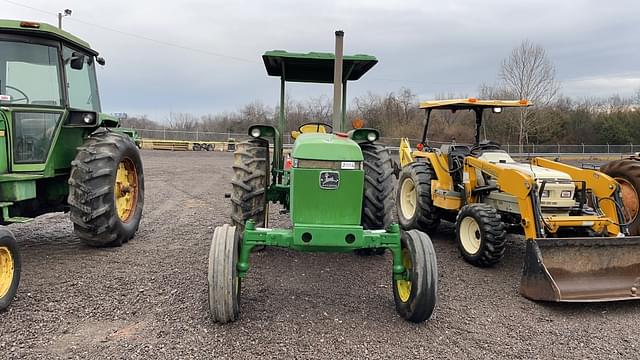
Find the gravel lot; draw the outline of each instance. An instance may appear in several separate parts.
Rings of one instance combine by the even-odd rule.
[[[228,221],[229,201],[223,197],[230,189],[232,155],[227,153],[143,151],[146,185],[145,211],[137,238],[120,248],[98,249],[84,247],[74,235],[67,214],[58,213],[43,216],[28,224],[11,225],[23,254],[23,273],[18,295],[9,311],[0,314],[0,352],[2,358],[213,358],[285,358],[549,358],[640,358],[640,307],[638,302],[594,304],[544,304],[531,302],[519,296],[518,289],[524,247],[520,237],[512,237],[504,261],[493,269],[477,269],[465,263],[457,254],[452,226],[446,227],[433,240],[438,255],[439,279],[439,301],[433,320],[419,325],[407,323],[396,315],[390,283],[391,256],[364,258],[349,254],[302,254],[273,248],[252,255],[252,268],[243,286],[241,320],[221,327],[209,321],[206,294],[206,264],[213,227]],[[289,226],[288,218],[272,210],[272,226]]]

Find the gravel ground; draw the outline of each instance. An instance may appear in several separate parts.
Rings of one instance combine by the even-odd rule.
[[[512,237],[504,261],[492,269],[477,269],[465,263],[457,254],[452,226],[446,227],[433,240],[439,263],[439,300],[433,320],[417,325],[404,322],[395,312],[390,282],[391,256],[364,258],[349,254],[304,254],[272,248],[252,255],[252,268],[243,286],[241,319],[225,326],[214,325],[208,318],[206,283],[207,256],[213,228],[228,220],[229,202],[224,196],[230,189],[232,155],[227,153],[142,151],[147,183],[144,216],[137,238],[120,248],[98,249],[84,247],[74,235],[67,214],[58,213],[43,216],[30,223],[9,226],[17,237],[23,256],[23,273],[18,295],[9,311],[0,314],[0,353],[3,358],[161,358],[285,358],[411,358],[640,358],[640,309],[637,302],[594,304],[545,304],[530,302],[519,295],[518,288],[524,247],[520,237]],[[273,215],[272,226],[289,226],[287,215]]]

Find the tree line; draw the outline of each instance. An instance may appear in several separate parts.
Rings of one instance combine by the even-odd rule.
[[[529,100],[535,105],[527,108],[506,109],[500,114],[486,113],[480,137],[506,144],[640,144],[640,87],[633,96],[625,97],[615,95],[605,98],[588,98],[574,99],[562,95],[560,85],[556,78],[555,69],[542,47],[524,40],[500,65],[495,85],[480,85],[478,93],[471,95],[480,99]],[[417,107],[421,99],[411,89],[402,87],[398,90],[381,94],[370,93],[354,98],[347,112],[347,119],[362,118],[367,127],[379,129],[384,138],[408,137],[416,140],[422,134],[425,112]],[[122,122],[124,126],[140,129],[165,129],[188,131],[228,133],[244,133],[251,124],[261,123],[277,125],[279,109],[256,101],[245,105],[236,111],[198,116],[188,113],[172,113],[163,121],[145,116],[132,116]],[[472,113],[461,111],[456,112],[434,111],[431,116],[428,138],[434,142],[450,142],[469,143],[473,141],[474,117]],[[285,103],[286,133],[307,122],[322,122],[331,124],[332,103],[330,98],[321,96],[302,100],[287,98]],[[468,98],[470,94],[447,94],[438,94],[435,99]]]

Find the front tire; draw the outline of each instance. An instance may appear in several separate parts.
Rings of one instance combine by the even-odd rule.
[[[500,261],[504,254],[506,242],[506,233],[505,226],[500,217],[496,209],[489,205],[478,203],[464,206],[459,213],[456,220],[456,236],[460,252],[465,261],[477,267],[487,267],[492,266]]]
[[[440,223],[440,214],[437,208],[434,206],[431,194],[431,181],[437,179],[435,172],[430,164],[422,162],[415,162],[408,165],[403,168],[399,178],[396,201],[398,217],[398,221],[401,227],[406,230],[417,229],[433,234]]]
[[[403,264],[406,270],[407,279],[401,280],[393,280],[394,298],[397,312],[406,320],[417,323],[430,319],[437,303],[437,262],[434,248],[429,237],[426,233],[416,230],[402,232],[401,239],[401,247]]]
[[[74,231],[81,240],[88,245],[96,247],[119,246],[133,237],[138,229],[142,214],[144,202],[144,175],[139,150],[126,135],[108,131],[102,131],[89,136],[83,145],[79,147],[76,157],[72,162],[71,174],[68,182],[70,186],[68,200],[70,207],[70,217],[74,225]]]
[[[208,265],[208,298],[210,313],[213,321],[219,323],[226,323],[235,321],[239,315],[241,280],[237,275],[237,270],[236,268],[238,259],[239,237],[235,227],[227,224],[215,228],[210,249]]]
[[[241,237],[242,237],[247,220],[252,219],[255,223],[257,228],[265,226],[266,221],[268,204],[266,198],[266,193],[269,183],[269,156],[268,141],[261,139],[252,139],[237,144],[236,150],[234,153],[234,162],[233,166],[234,176],[231,182],[233,189],[231,196],[232,209],[231,216],[232,225],[235,226]]]
[[[5,310],[11,303],[16,294],[20,280],[21,270],[21,259],[15,238],[11,232],[3,226],[0,230],[0,311]]]
[[[369,230],[376,230],[385,229],[394,221],[395,199],[394,188],[393,163],[389,149],[385,146],[380,144],[364,143],[360,145],[363,155],[364,175],[363,200],[361,218],[361,222],[364,229]],[[385,248],[373,248],[371,249],[359,249],[355,251],[356,254],[365,256],[370,255],[381,255],[385,253]]]

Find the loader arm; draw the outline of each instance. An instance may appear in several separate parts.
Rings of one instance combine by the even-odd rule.
[[[403,167],[413,162],[414,162],[413,156],[411,154],[412,151],[409,142],[408,138],[401,138],[400,143],[399,149],[399,153],[400,165]]]
[[[569,175],[576,183],[576,189],[582,190],[583,183],[586,188],[591,190],[593,194],[598,200],[598,206],[603,212],[606,217],[610,220],[607,226],[607,231],[614,236],[621,232],[620,226],[616,225],[625,221],[620,218],[616,204],[616,200],[618,185],[614,179],[603,173],[593,170],[587,169],[583,169],[542,158],[533,158],[531,164],[563,172]]]
[[[541,228],[540,224],[536,225],[538,217],[535,211],[533,200],[531,193],[536,187],[536,183],[532,177],[516,170],[502,168],[496,165],[486,161],[471,157],[465,158],[465,172],[469,177],[469,182],[465,183],[465,191],[467,203],[474,203],[478,202],[478,192],[473,190],[481,189],[479,188],[476,169],[488,174],[497,180],[498,189],[513,196],[517,199],[525,235],[525,239],[529,240],[540,236],[538,229]]]

